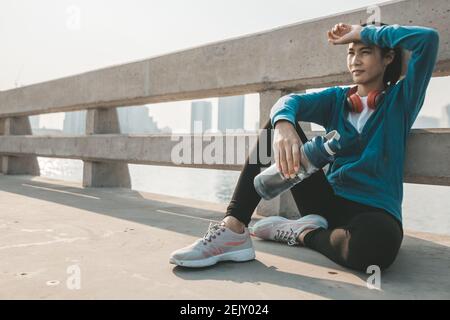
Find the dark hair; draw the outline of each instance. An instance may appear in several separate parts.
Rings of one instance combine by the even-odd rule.
[[[387,66],[383,78],[383,82],[387,88],[389,86],[395,85],[400,78],[402,70],[403,53],[402,48],[398,47],[393,48],[385,47],[380,47],[382,57],[384,57],[390,50],[394,50],[395,54],[394,60]],[[372,25],[386,26],[389,24],[382,23],[378,23],[372,22]],[[364,27],[369,24],[365,23],[360,25]]]

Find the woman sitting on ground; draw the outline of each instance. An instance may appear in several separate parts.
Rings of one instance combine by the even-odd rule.
[[[277,216],[262,219],[248,229],[251,217],[261,198],[257,193],[253,184],[254,177],[261,172],[262,163],[251,164],[248,159],[241,173],[231,201],[222,222],[210,226],[205,236],[189,246],[176,251],[170,256],[170,263],[188,267],[203,267],[212,265],[220,261],[248,261],[256,258],[250,235],[267,240],[281,241],[293,245],[297,244],[318,251],[340,265],[365,272],[368,266],[375,265],[383,269],[390,266],[396,257],[403,238],[401,205],[403,196],[403,175],[406,141],[411,128],[423,104],[426,91],[436,62],[439,40],[437,31],[428,27],[389,25],[352,25],[340,23],[328,31],[328,41],[335,45],[348,44],[347,65],[355,86],[351,87],[332,87],[316,93],[293,93],[280,98],[273,107],[265,129],[275,129],[274,144],[275,159],[280,172],[287,178],[293,177],[299,169],[300,159],[299,147],[308,140],[297,121],[313,122],[324,127],[327,133],[335,129],[340,133],[342,149],[337,153],[326,174],[321,169],[290,189],[302,217],[296,221]],[[402,73],[402,49],[412,51],[405,78],[399,80]],[[263,134],[270,134],[270,130],[263,130]],[[258,143],[252,152],[258,152]]]

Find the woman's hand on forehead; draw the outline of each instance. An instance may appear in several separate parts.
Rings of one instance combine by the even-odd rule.
[[[334,45],[341,44],[346,44],[361,41],[361,31],[363,27],[359,25],[352,25],[341,23],[335,25],[332,29],[328,30],[327,34],[328,38],[328,42]]]

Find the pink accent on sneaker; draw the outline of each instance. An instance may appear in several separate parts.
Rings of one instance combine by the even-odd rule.
[[[244,241],[232,242],[227,242],[223,245],[230,246],[238,246],[243,244],[248,240],[242,240]]]
[[[251,239],[248,233],[248,229],[245,229],[243,234],[238,234],[224,226],[211,223],[205,235],[201,238],[196,240],[193,244],[177,250],[170,255],[169,263],[185,267],[204,267],[213,265],[221,261],[231,261],[240,262],[249,261],[255,259],[255,251],[253,247]]]

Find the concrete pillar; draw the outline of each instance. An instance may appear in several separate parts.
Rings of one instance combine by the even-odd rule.
[[[38,161],[36,156],[30,155],[21,155],[19,156],[2,156],[1,167],[1,172],[4,174],[21,174],[39,176],[40,172]],[[28,116],[16,117],[5,118],[0,120],[0,134],[5,135],[32,135],[31,127]]]
[[[83,187],[112,187],[131,188],[131,180],[127,163],[119,162],[104,162],[84,161],[83,172]],[[120,129],[117,112],[116,108],[106,108],[102,109],[91,109],[87,111],[86,118],[86,135],[103,134],[120,133]]]
[[[262,128],[269,118],[271,109],[278,99],[287,94],[285,91],[279,90],[270,90],[268,91],[260,92],[259,121],[260,128]]]
[[[267,216],[280,215],[289,218],[299,217],[300,215],[294,200],[290,192],[285,192],[274,199],[267,201],[262,198],[256,210],[258,215]],[[278,99],[286,94],[286,92],[279,90],[271,90],[271,91],[260,92],[260,126],[263,126],[269,118],[271,109]],[[302,127],[305,126],[304,131],[307,127],[308,123],[301,123]]]

